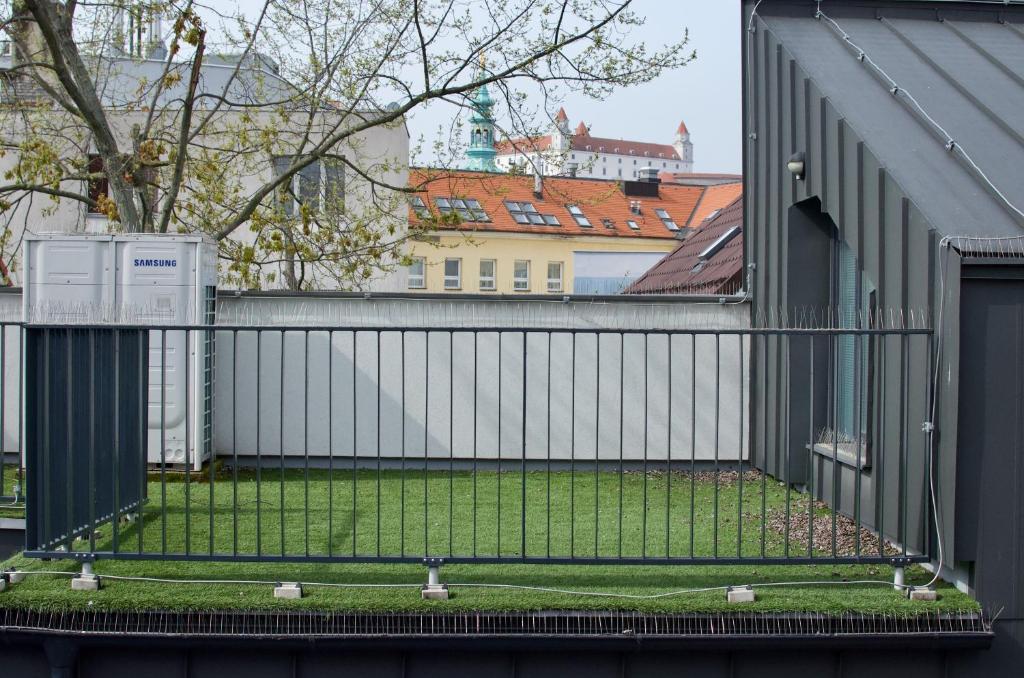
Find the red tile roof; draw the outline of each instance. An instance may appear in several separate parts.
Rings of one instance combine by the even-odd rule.
[[[443,230],[457,230],[471,232],[512,232],[557,235],[581,235],[605,237],[676,239],[678,232],[670,231],[654,211],[663,208],[683,232],[709,187],[695,186],[659,185],[658,197],[626,195],[620,181],[559,177],[544,177],[541,198],[533,194],[534,178],[530,176],[457,170],[415,168],[410,171],[410,186],[423,191],[420,195],[435,216],[440,214],[435,199],[440,198],[477,199],[489,218],[490,222],[469,222],[439,226]],[[553,214],[561,225],[522,224],[515,222],[504,201],[530,202],[540,214]],[[593,226],[587,227],[579,225],[565,207],[570,204],[578,205]],[[641,213],[636,215],[630,208],[631,201],[639,201]],[[419,222],[415,212],[410,209],[410,221]],[[633,230],[627,223],[634,220],[638,228]],[[606,225],[603,220],[610,220],[611,226]]]
[[[679,126],[677,129],[677,133],[682,135],[683,134],[688,134],[688,130],[686,126],[684,121],[681,121]]]
[[[568,120],[567,114],[562,106],[560,108],[556,116],[556,121]]]
[[[675,249],[624,290],[625,294],[732,294],[741,290],[743,278],[743,197],[738,197]],[[736,226],[740,229],[719,251],[702,261],[699,255]]]

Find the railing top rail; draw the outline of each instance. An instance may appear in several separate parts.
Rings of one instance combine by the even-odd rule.
[[[342,332],[399,333],[467,333],[553,334],[670,335],[784,335],[788,336],[815,335],[863,336],[872,335],[931,335],[933,328],[682,328],[610,328],[521,326],[393,326],[385,325],[289,324],[246,325],[228,324],[121,324],[29,323],[0,321],[0,326],[23,325],[28,328],[49,329],[94,330],[203,331],[258,332]]]

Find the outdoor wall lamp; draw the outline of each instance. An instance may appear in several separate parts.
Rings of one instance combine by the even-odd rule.
[[[797,180],[801,180],[804,178],[805,168],[805,153],[799,150],[790,157],[787,163],[788,170],[794,175]]]

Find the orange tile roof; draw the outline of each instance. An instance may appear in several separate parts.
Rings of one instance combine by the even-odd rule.
[[[700,228],[705,220],[714,213],[723,209],[735,201],[742,193],[742,183],[719,184],[707,186],[699,204],[695,209],[691,220],[687,225],[692,228]]]
[[[489,222],[464,221],[456,225],[441,225],[439,229],[484,232],[509,232],[554,235],[580,235],[604,237],[675,239],[679,232],[670,231],[654,211],[663,208],[684,234],[686,225],[709,187],[659,184],[658,197],[626,195],[623,182],[608,180],[559,177],[544,177],[541,198],[534,195],[534,176],[454,170],[415,168],[410,171],[410,186],[422,191],[420,195],[435,216],[440,214],[435,201],[439,198],[477,199],[489,218]],[[516,223],[504,201],[530,202],[540,214],[552,214],[561,222],[559,226]],[[565,207],[570,204],[578,205],[593,226],[587,227],[579,225]],[[630,208],[631,201],[639,201],[641,213],[636,215]],[[419,217],[410,209],[410,220],[416,224]],[[639,228],[633,230],[627,223],[628,219],[634,221]],[[603,220],[610,220],[611,226],[606,226]]]

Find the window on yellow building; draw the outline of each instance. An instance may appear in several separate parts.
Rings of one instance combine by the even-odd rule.
[[[518,260],[514,262],[513,287],[514,291],[529,291],[530,287],[529,277],[530,269],[530,262],[527,260]]]
[[[449,290],[454,290],[461,289],[461,259],[457,258],[446,258],[444,264],[444,289]]]
[[[492,259],[483,259],[480,261],[479,284],[480,291],[494,291],[496,288],[496,261]]]
[[[413,257],[408,269],[408,288],[413,289],[421,289],[425,288],[425,258],[421,257]]]
[[[549,262],[547,269],[547,292],[563,292],[563,262]]]

